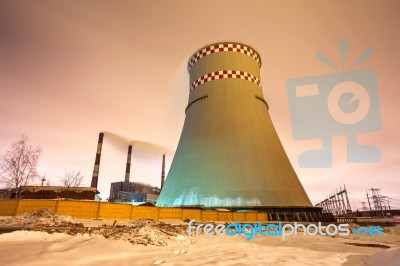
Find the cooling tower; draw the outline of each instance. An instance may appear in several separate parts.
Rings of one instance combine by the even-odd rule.
[[[256,207],[313,208],[311,203],[294,170],[285,152],[271,120],[268,105],[263,95],[260,76],[261,59],[258,53],[250,46],[239,43],[223,42],[206,46],[193,54],[188,63],[190,78],[190,90],[184,125],[175,155],[160,196],[157,202],[157,206],[171,207],[186,206],[223,207]]]

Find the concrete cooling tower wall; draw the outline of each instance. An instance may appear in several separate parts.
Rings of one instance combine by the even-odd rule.
[[[222,42],[206,46],[195,52],[189,61],[188,67],[190,76],[190,90],[184,125],[174,159],[156,206],[193,206],[216,207],[249,207],[253,206],[268,207],[313,207],[285,152],[270,118],[268,105],[263,95],[260,76],[261,59],[258,53],[248,45],[230,42]]]

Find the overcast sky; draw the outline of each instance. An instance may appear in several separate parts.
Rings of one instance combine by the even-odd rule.
[[[399,102],[400,36],[398,28],[400,24],[400,2],[396,1],[145,1],[16,1],[0,1],[0,154],[4,153],[21,134],[26,134],[32,143],[43,148],[38,170],[55,186],[65,170],[81,170],[85,177],[85,184],[89,186],[93,168],[99,131],[111,132],[128,140],[141,140],[155,145],[141,144],[134,147],[131,180],[160,185],[161,154],[167,151],[167,164],[170,164],[180,136],[189,92],[189,82],[186,64],[191,54],[203,45],[222,40],[240,41],[251,45],[260,53],[262,60],[261,76],[264,95],[270,106],[270,114],[285,149],[313,204],[323,200],[326,195],[346,184],[353,207],[360,207],[359,202],[365,201],[365,190],[369,188],[381,188],[383,194],[395,199],[391,205],[400,208],[400,149]],[[377,147],[382,153],[382,162],[374,164],[349,164],[346,160],[346,137],[338,136],[333,139],[333,168],[298,168],[298,156],[302,152],[319,146],[318,140],[295,141],[291,129],[286,81],[291,78],[324,75],[372,68],[376,74],[382,123],[382,131],[359,134],[359,142]],[[102,196],[108,197],[110,182],[124,180],[127,146],[106,134],[100,170],[99,187]],[[340,56],[338,40],[347,38],[348,46],[345,68],[334,69],[316,60],[315,55],[320,50],[334,63],[340,67]],[[374,54],[350,71],[348,66],[369,48]]]

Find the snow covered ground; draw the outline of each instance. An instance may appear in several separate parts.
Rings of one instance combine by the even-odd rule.
[[[175,226],[157,221],[146,220],[140,221],[119,221],[115,224],[111,221],[76,220],[70,217],[55,217],[51,214],[39,213],[36,218],[29,214],[24,217],[13,217],[0,220],[0,227],[15,227],[23,225],[28,228],[33,225],[33,219],[38,224],[42,224],[41,229],[47,223],[52,224],[51,228],[65,228],[74,223],[77,230],[67,233],[51,233],[40,231],[18,231],[0,234],[0,265],[55,265],[59,266],[68,265],[205,265],[377,265],[400,265],[400,225],[384,228],[383,236],[376,237],[351,235],[346,237],[314,236],[305,236],[301,235],[287,237],[285,241],[278,237],[256,236],[250,241],[246,241],[245,236],[207,236],[203,234],[196,236],[188,236],[183,222]],[[98,227],[104,227],[102,232]]]

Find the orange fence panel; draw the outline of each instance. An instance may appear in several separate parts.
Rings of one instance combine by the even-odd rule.
[[[246,214],[244,213],[233,212],[232,215],[232,217],[233,221],[238,222],[245,222],[246,220]]]
[[[233,213],[231,212],[218,212],[218,221],[233,221]]]
[[[0,200],[0,216],[12,216],[16,215],[19,203],[19,200]]]
[[[162,220],[182,220],[182,208],[159,208],[159,219]]]
[[[201,220],[204,221],[218,221],[218,212],[216,211],[202,211],[201,216],[202,216]]]
[[[248,212],[250,213],[245,213],[246,218],[244,219],[247,221],[252,222],[256,222],[258,221],[257,217],[257,213],[253,212],[255,213],[252,213]]]
[[[88,201],[72,201],[66,200],[68,201],[59,201],[58,204],[57,210],[57,214],[62,215],[67,215],[79,218],[90,219],[99,217],[98,216],[99,206],[100,202]]]
[[[57,205],[57,201],[55,200],[21,200],[17,211],[17,215],[19,215],[28,212],[32,212],[36,210],[45,208],[53,211],[56,212]]]
[[[137,220],[141,218],[146,219],[152,219],[156,220],[159,219],[159,208],[155,207],[141,206],[135,206],[132,208],[131,219],[133,220]]]
[[[266,221],[268,221],[267,215],[264,213],[257,213],[257,220],[261,222]]]
[[[98,218],[109,219],[130,219],[131,217],[132,205],[128,204],[117,204],[113,203],[101,202],[100,205],[99,214]]]
[[[193,219],[198,220],[196,221],[202,220],[202,210],[198,209],[182,209],[182,220],[186,220],[187,219],[191,220]]]

